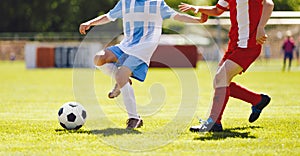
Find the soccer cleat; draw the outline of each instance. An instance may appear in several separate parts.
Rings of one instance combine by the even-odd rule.
[[[130,129],[139,128],[143,126],[143,121],[140,117],[139,119],[133,118],[129,118],[126,123],[127,125],[126,129]]]
[[[111,99],[119,96],[121,92],[120,89],[119,89],[117,84],[115,84],[114,89],[113,87],[112,91],[109,92],[108,97],[111,98]],[[132,84],[132,82],[129,78],[129,82],[131,86]]]
[[[192,132],[219,132],[223,131],[222,124],[215,123],[211,118],[207,118],[209,119],[206,121],[200,119],[200,121],[199,119],[200,125],[196,126],[189,127],[191,128],[189,130]]]
[[[260,114],[264,108],[265,107],[270,103],[271,98],[267,95],[261,94],[262,98],[260,102],[255,106],[252,106],[252,112],[249,118],[249,122],[251,123],[255,121],[259,118]]]

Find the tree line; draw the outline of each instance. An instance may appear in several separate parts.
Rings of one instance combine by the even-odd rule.
[[[77,31],[78,25],[82,22],[95,17],[108,11],[119,1],[117,0],[0,0],[0,15],[1,21],[0,28],[0,32],[73,32]],[[275,10],[289,11],[296,10],[300,10],[300,0],[274,0],[275,6]],[[165,0],[171,7],[176,8],[179,3],[184,2],[196,4],[201,3],[199,2],[191,0]],[[218,0],[206,0],[204,4],[211,5],[216,4]],[[201,4],[203,4],[202,0]]]

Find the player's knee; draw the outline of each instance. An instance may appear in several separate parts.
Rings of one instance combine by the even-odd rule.
[[[107,63],[107,57],[108,57],[105,52],[105,50],[100,50],[102,51],[97,52],[95,56],[94,57],[94,65],[97,66],[101,66],[106,63]]]
[[[220,87],[221,86],[221,82],[219,78],[220,77],[215,76],[213,83],[213,85],[214,89]]]
[[[100,55],[95,55],[94,60],[94,64],[95,66],[99,66],[103,65],[103,61],[102,63]]]
[[[94,65],[97,66],[101,66],[106,63],[109,63],[107,61],[107,57],[104,55],[95,55],[94,60]]]
[[[215,76],[214,80],[213,87],[216,88],[228,86],[226,74],[225,73],[225,77],[223,72],[218,72]]]

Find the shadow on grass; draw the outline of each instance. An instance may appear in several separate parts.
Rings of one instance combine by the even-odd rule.
[[[81,133],[88,134],[92,134],[92,132],[88,130],[81,129],[77,130],[73,130],[59,129],[55,129],[55,131],[59,134],[65,134],[72,133],[76,133],[80,134]]]
[[[203,132],[204,136],[202,136],[194,138],[194,140],[199,140],[203,141],[208,140],[219,140],[229,138],[249,138],[253,139],[257,137],[250,135],[250,132],[240,132],[238,131],[252,129],[263,128],[259,126],[247,126],[245,127],[237,127],[233,128],[225,129],[221,132],[214,132],[204,133]]]
[[[141,132],[133,129],[134,130],[130,130],[119,128],[105,128],[107,129],[97,130],[91,130],[91,133],[96,135],[100,135],[98,134],[105,136],[117,135],[130,134],[141,134]]]
[[[74,133],[78,133],[81,134],[79,133],[92,134],[97,135],[110,136],[115,135],[132,134],[141,134],[141,132],[136,130],[130,130],[119,128],[105,128],[107,129],[97,130],[82,130],[84,129],[74,130],[58,129],[56,129],[54,130],[60,134]]]

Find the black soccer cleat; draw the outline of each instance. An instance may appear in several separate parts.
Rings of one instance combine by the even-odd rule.
[[[139,119],[133,118],[129,118],[126,123],[127,126],[126,129],[131,130],[132,129],[139,128],[143,126],[143,121],[140,117]]]
[[[270,102],[271,98],[267,95],[261,94],[262,98],[260,102],[255,106],[252,106],[252,112],[249,118],[249,122],[251,123],[257,120],[259,117],[262,111]]]
[[[199,121],[201,124],[197,126],[194,126],[190,127],[189,131],[190,130],[192,132],[221,132],[223,131],[222,124],[218,124],[214,122],[210,117],[207,121],[204,121],[200,119],[200,121]]]

